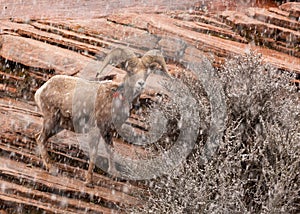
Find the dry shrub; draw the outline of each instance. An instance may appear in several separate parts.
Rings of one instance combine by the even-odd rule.
[[[206,165],[202,165],[200,158],[203,146],[202,141],[197,145],[194,152],[188,159],[170,175],[148,182],[148,192],[143,207],[133,208],[128,212],[141,213],[296,213],[300,208],[300,178],[299,174],[300,164],[300,108],[299,93],[294,86],[290,84],[291,75],[279,71],[263,63],[260,56],[251,53],[243,56],[236,57],[227,61],[224,66],[219,72],[219,76],[224,86],[224,90],[227,97],[227,107],[228,119],[223,142],[213,160]]]

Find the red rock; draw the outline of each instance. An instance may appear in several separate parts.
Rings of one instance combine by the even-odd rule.
[[[91,62],[91,59],[81,55],[81,54],[55,46],[41,42],[28,38],[6,35],[1,35],[1,44],[0,55],[4,58],[12,61],[17,62],[30,67],[39,68],[47,70],[55,70],[55,74],[62,74],[73,75],[77,73],[84,68],[87,64]]]
[[[289,12],[289,17],[291,17],[297,20],[298,21],[299,21],[300,13],[300,3],[294,2],[289,2],[284,4],[279,6],[279,7],[281,10]]]

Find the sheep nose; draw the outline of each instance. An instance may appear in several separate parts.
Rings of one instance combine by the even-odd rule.
[[[145,83],[145,82],[141,80],[137,82],[140,87],[143,87]]]

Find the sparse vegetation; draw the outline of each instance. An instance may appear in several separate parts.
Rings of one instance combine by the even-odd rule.
[[[142,207],[131,208],[129,212],[138,213],[296,213],[300,208],[300,178],[299,174],[300,164],[300,106],[299,93],[294,86],[290,84],[291,75],[279,71],[263,63],[263,59],[258,55],[252,53],[233,58],[227,61],[224,66],[218,73],[223,84],[225,93],[227,97],[227,110],[228,116],[227,125],[224,135],[224,139],[212,161],[205,165],[201,163],[200,158],[204,142],[199,142],[195,149],[186,162],[169,175],[147,183],[149,193],[142,199],[145,201]]]

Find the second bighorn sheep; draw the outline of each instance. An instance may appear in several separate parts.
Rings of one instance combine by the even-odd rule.
[[[102,73],[105,67],[109,64],[121,64],[127,73],[122,84],[122,87],[113,81],[109,82],[90,81],[75,77],[63,75],[57,75],[48,80],[45,84],[38,89],[35,94],[35,101],[43,115],[43,124],[41,132],[37,135],[36,139],[43,162],[47,170],[52,170],[53,166],[45,146],[47,140],[62,130],[67,129],[77,133],[84,133],[90,130],[91,127],[96,128],[101,137],[109,144],[112,140],[112,136],[111,132],[116,124],[113,123],[113,117],[112,112],[116,110],[121,113],[120,117],[122,122],[125,122],[129,115],[130,108],[128,101],[130,102],[140,94],[144,87],[147,78],[153,69],[159,66],[167,75],[167,69],[165,60],[158,50],[153,50],[149,51],[139,59],[132,51],[126,49],[116,48],[109,53],[104,60],[101,67],[98,72],[97,76]],[[86,177],[86,185],[92,185],[92,176],[98,149],[99,139],[89,142],[90,152],[90,156],[89,165]],[[115,96],[118,102],[113,102]]]

